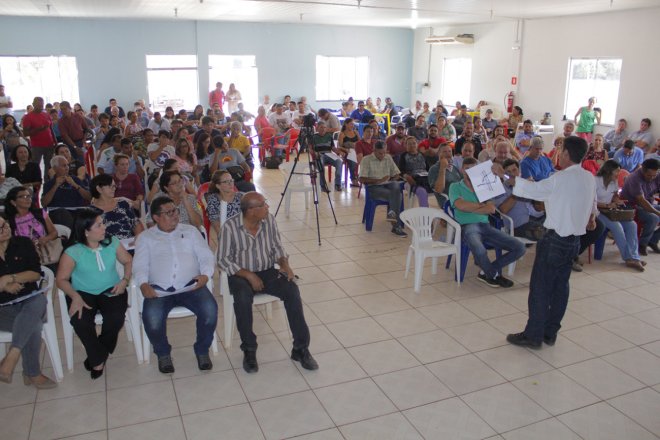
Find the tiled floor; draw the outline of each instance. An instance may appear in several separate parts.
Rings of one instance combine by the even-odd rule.
[[[380,207],[372,233],[367,233],[360,222],[364,202],[355,189],[331,194],[339,225],[334,225],[325,193],[319,200],[322,247],[317,244],[313,205],[306,211],[301,194],[294,194],[289,219],[281,212],[277,219],[299,281],[312,336],[311,350],[320,364],[319,371],[307,372],[287,358],[291,345],[281,306],[277,305],[271,321],[258,311],[254,328],[259,337],[260,372],[250,375],[243,372],[237,338],[230,350],[213,358],[215,367],[211,373],[198,372],[192,351],[195,324],[191,318],[169,323],[176,373],[170,377],[158,373],[156,363],[138,366],[131,345],[123,335],[102,379],[92,382],[82,367],[83,351],[76,339],[74,372],[66,372],[64,382],[55,390],[38,392],[18,381],[0,387],[0,439],[162,439],[359,439],[503,439],[512,440],[561,439],[616,440],[658,439],[660,431],[660,255],[650,255],[646,272],[639,274],[621,266],[615,246],[608,242],[604,260],[585,265],[585,272],[571,275],[572,297],[557,344],[535,352],[506,344],[505,333],[521,330],[526,320],[527,287],[534,255],[533,247],[517,266],[512,290],[491,289],[477,282],[472,262],[465,282],[459,288],[453,280],[453,273],[441,267],[434,277],[427,266],[420,294],[412,292],[412,277],[403,278],[408,241],[391,235]],[[274,213],[283,184],[279,171],[256,171],[257,186],[268,196]],[[222,337],[223,319],[217,324]]]

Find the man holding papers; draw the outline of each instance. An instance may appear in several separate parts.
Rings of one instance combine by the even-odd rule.
[[[581,168],[580,164],[587,151],[587,144],[584,139],[574,136],[569,136],[564,141],[563,148],[559,158],[560,171],[539,182],[531,182],[517,177],[505,176],[503,169],[498,163],[493,166],[494,173],[507,180],[506,184],[512,186],[514,196],[545,202],[546,218],[544,225],[548,231],[538,243],[530,281],[530,289],[528,301],[529,316],[524,332],[507,335],[507,341],[511,344],[539,349],[544,341],[548,345],[554,345],[566,309],[569,296],[569,280],[574,257],[577,256],[580,245],[580,236],[596,228],[596,190],[595,181],[589,172]]]
[[[480,203],[476,193],[474,185],[481,185],[483,182],[473,182],[468,174],[467,170],[477,165],[477,160],[473,158],[464,158],[462,166],[463,180],[451,185],[449,189],[449,197],[456,221],[461,224],[463,239],[467,244],[474,257],[476,264],[482,269],[477,278],[492,288],[503,287],[508,288],[513,286],[513,282],[502,276],[502,269],[520,258],[525,254],[525,246],[516,238],[490,225],[488,216],[497,212],[494,202],[490,200]],[[506,252],[491,262],[486,249],[486,245]]]
[[[166,327],[167,317],[172,308],[179,306],[187,308],[196,315],[197,337],[194,348],[200,370],[209,370],[213,367],[209,354],[209,348],[212,342],[217,321],[218,307],[213,295],[206,286],[208,280],[212,278],[214,271],[214,256],[197,228],[189,225],[179,223],[179,212],[173,201],[167,197],[158,197],[151,203],[151,215],[157,225],[141,233],[137,240],[134,261],[134,278],[144,297],[142,317],[145,330],[158,358],[158,365],[160,372],[166,374],[175,372],[171,356],[171,347],[167,340]]]

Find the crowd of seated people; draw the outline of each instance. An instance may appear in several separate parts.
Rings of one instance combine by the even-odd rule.
[[[198,318],[198,334],[194,349],[200,370],[213,368],[208,352],[217,318],[217,305],[204,286],[215,270],[201,233],[205,209],[214,237],[225,233],[220,223],[222,201],[227,203],[227,219],[242,216],[251,226],[271,219],[262,211],[268,205],[250,180],[254,167],[250,131],[244,122],[253,117],[238,103],[229,118],[222,111],[226,97],[220,84],[209,98],[209,111],[198,105],[192,113],[168,107],[163,113],[153,112],[140,100],[126,113],[113,98],[105,112],[99,113],[96,105],[89,114],[65,101],[51,108],[35,97],[32,111],[19,127],[14,119],[4,118],[3,141],[13,147],[7,174],[22,185],[8,192],[5,202],[6,219],[0,219],[0,252],[15,252],[19,242],[5,237],[5,232],[44,245],[57,238],[56,224],[65,224],[72,230],[72,244],[63,252],[57,272],[57,284],[66,294],[73,327],[87,351],[85,366],[93,379],[100,376],[116,342],[126,309],[126,296],[121,297],[133,273],[145,299],[144,323],[158,359],[160,372],[174,372],[162,314],[177,304],[192,308]],[[308,114],[315,118],[314,144],[324,163],[335,167],[335,190],[341,191],[343,177],[354,187],[364,184],[369,197],[388,201],[387,219],[395,236],[407,236],[400,222],[404,182],[421,206],[429,206],[428,194],[433,192],[439,207],[449,206],[464,230],[464,238],[482,271],[477,278],[492,287],[511,287],[514,283],[503,276],[502,269],[525,254],[523,242],[490,225],[489,216],[500,212],[512,218],[514,235],[537,241],[543,234],[544,204],[515,197],[509,187],[501,197],[479,204],[466,170],[487,159],[501,164],[507,174],[542,182],[557,170],[564,138],[574,135],[575,123],[568,121],[548,156],[531,120],[524,120],[522,108],[516,106],[509,117],[497,122],[489,109],[483,117],[470,115],[467,106],[459,103],[451,116],[440,101],[431,112],[430,104],[417,102],[408,119],[389,127],[378,120],[378,115],[395,116],[399,111],[389,97],[381,108],[380,99],[344,103],[339,116],[329,109],[313,110],[302,97],[298,102],[290,100],[259,107],[254,123],[258,135],[269,126],[282,136],[300,127]],[[658,177],[657,145],[650,135],[651,120],[643,119],[639,131],[627,135],[625,119],[604,136],[596,134],[584,160],[594,162],[599,209],[605,210],[621,206],[624,199],[636,210],[642,230],[639,239],[635,221],[614,221],[601,212],[595,229],[581,237],[580,253],[602,236],[606,227],[612,234],[626,266],[643,272],[648,247],[658,253]],[[256,291],[270,280],[267,266],[242,273],[227,259],[229,254],[242,258],[240,249],[222,248],[224,269],[247,282],[232,281],[231,287]],[[36,323],[14,346],[24,355],[26,382],[39,387],[53,386],[33,358],[34,333],[40,324]],[[0,276],[0,294],[23,292],[39,270],[34,264],[15,269],[12,281]],[[309,338],[298,316],[292,358],[311,370],[317,367],[307,349]],[[257,370],[253,339],[246,322],[245,304],[241,304],[241,336],[245,353],[244,367],[249,373]],[[159,297],[160,290],[183,289],[189,281],[199,299],[192,303]],[[0,382],[10,380],[17,353],[11,350],[0,366]],[[164,273],[161,269],[174,263],[173,248],[186,255],[177,257],[184,267]],[[104,326],[100,335],[92,334],[95,312],[103,314]],[[489,244],[505,251],[502,256],[491,262],[485,249]],[[83,146],[90,144],[94,167],[87,166]],[[620,189],[618,175],[625,170],[631,174]],[[297,305],[296,293],[288,290],[281,294]],[[30,145],[14,142],[15,135],[29,137]],[[271,243],[280,262],[279,236]],[[198,199],[196,190],[207,182],[208,190]],[[32,313],[38,313],[44,305],[35,299]],[[124,266],[123,278],[115,271],[116,261]],[[45,174],[38,168],[43,158]],[[341,173],[346,163],[349,176]],[[582,270],[578,259],[573,269]]]

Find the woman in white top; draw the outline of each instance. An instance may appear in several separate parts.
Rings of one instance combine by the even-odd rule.
[[[598,218],[611,232],[614,238],[615,242],[626,265],[639,271],[644,271],[645,262],[641,261],[638,251],[638,245],[637,226],[634,221],[613,221],[600,212]],[[618,175],[621,169],[619,163],[614,160],[607,160],[601,167],[597,173],[596,178],[596,183],[597,205],[599,209],[614,209],[620,206],[622,203],[618,196]]]

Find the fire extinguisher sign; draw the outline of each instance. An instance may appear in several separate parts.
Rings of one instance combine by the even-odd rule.
[[[514,85],[518,84],[517,83],[517,76],[512,76],[511,80],[511,84]]]

